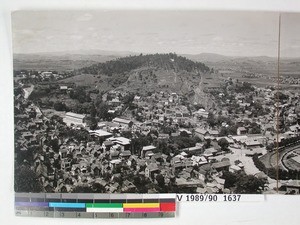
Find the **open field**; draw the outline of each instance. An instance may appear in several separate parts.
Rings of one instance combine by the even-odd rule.
[[[54,55],[48,54],[50,55],[44,54],[15,54],[13,60],[14,70],[26,70],[49,71],[55,71],[62,72],[75,70],[84,67],[89,66],[96,63],[105,62],[117,58],[117,56],[111,55],[90,55],[74,54]]]
[[[107,76],[103,75],[81,74],[83,75],[78,75],[64,79],[59,81],[59,83],[73,83],[78,86],[86,86],[88,89],[93,90],[106,91],[111,89],[111,84],[109,83],[109,79]]]

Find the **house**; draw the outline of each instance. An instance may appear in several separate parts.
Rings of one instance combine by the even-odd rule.
[[[120,153],[120,157],[128,159],[131,155],[131,152],[128,150],[126,150]]]
[[[61,156],[61,160],[62,159],[66,158],[68,153],[68,148],[67,150],[66,146],[61,146],[59,150],[59,155]]]
[[[216,176],[215,181],[217,184],[218,189],[223,191],[224,189],[225,179],[224,179],[217,177]]]
[[[78,125],[84,125],[85,120],[86,116],[85,114],[79,114],[71,112],[67,112],[64,118],[63,117],[63,122],[65,122],[69,127],[71,124]]]
[[[247,133],[247,129],[244,127],[238,127],[237,130],[237,135],[245,135]]]
[[[244,142],[244,147],[249,148],[253,148],[251,149],[255,148],[259,148],[263,146],[262,145],[258,140],[253,139],[249,139]]]
[[[130,148],[131,140],[127,138],[123,137],[110,137],[112,138],[108,138],[107,140],[113,142],[115,144],[119,145],[121,147],[121,151],[129,150]]]
[[[268,180],[268,176],[263,172],[262,171],[257,173],[255,175],[253,175],[259,179],[261,179],[267,181]]]
[[[143,157],[145,157],[147,152],[150,151],[154,152],[152,151],[156,150],[156,147],[152,145],[148,145],[150,146],[145,146],[142,148],[141,155]]]
[[[145,176],[153,180],[154,180],[155,176],[156,173],[157,175],[160,171],[157,164],[155,163],[150,163],[150,164],[146,166],[145,171]]]
[[[242,170],[239,166],[235,165],[231,165],[229,168],[229,172],[235,173],[241,171]]]
[[[202,189],[205,185],[206,184],[202,181],[198,179],[185,179],[181,177],[180,178],[176,178],[176,179],[175,183],[177,187],[181,190],[187,191],[187,193],[190,193],[192,191],[195,193],[198,187],[202,187]]]
[[[282,189],[288,193],[291,194],[300,194],[300,180],[290,180],[288,181],[284,184],[282,184],[281,189]]]
[[[136,191],[136,186],[131,182],[127,180],[126,179],[123,183],[123,185],[121,191],[123,193],[135,193]]]
[[[213,147],[209,147],[211,148],[207,148],[202,155],[203,156],[208,158],[209,157],[216,156],[218,152],[218,150],[217,150]]]
[[[117,98],[116,98],[112,99],[112,100],[108,102],[108,104],[115,107],[120,105],[121,103],[121,101]]]
[[[205,137],[209,136],[209,132],[206,130],[202,128],[197,128],[195,129],[195,133],[202,141],[206,138]]]
[[[120,185],[116,182],[117,183],[115,183],[111,185],[110,184],[109,193],[116,193]]]
[[[111,157],[112,161],[111,159],[109,166],[110,165],[111,168],[115,168],[121,164],[121,160],[119,159],[118,158],[119,153],[117,152],[113,152],[111,153]]]
[[[60,91],[63,92],[67,92],[68,90],[68,86],[66,85],[60,85]]]
[[[109,149],[115,144],[111,141],[104,141],[102,145],[102,147],[104,150],[105,151],[111,150]]]
[[[105,139],[113,136],[113,134],[109,132],[105,131],[101,129],[97,129],[99,130],[90,130],[89,133],[91,136],[102,138],[106,138]]]
[[[212,166],[215,170],[216,168],[216,171],[221,172],[219,171],[227,170],[228,172],[230,165],[231,167],[231,165],[230,161],[226,160],[225,161],[213,163]]]
[[[169,136],[169,134],[161,133],[158,134],[158,139],[161,140],[168,140]]]
[[[291,126],[290,125],[289,130],[292,132],[296,135],[298,135],[300,132],[300,125],[296,124],[296,125]]]
[[[46,79],[48,79],[52,77],[53,75],[53,73],[51,72],[44,71],[46,72],[43,72],[40,74],[41,78]]]
[[[219,135],[219,131],[215,130],[209,130],[209,135],[213,137],[218,137]]]
[[[113,119],[112,122],[115,123],[116,123],[122,126],[129,127],[134,123],[130,120],[119,118],[117,117]]]
[[[195,155],[200,154],[203,152],[203,146],[193,146],[195,147],[186,148],[181,150],[189,154]]]
[[[266,149],[264,148],[252,148],[254,149],[249,149],[245,150],[245,155],[248,156],[254,156],[255,154],[260,155],[262,155],[266,153]]]
[[[192,114],[196,115],[195,116],[202,118],[208,118],[209,112],[208,112],[203,109],[200,109]]]

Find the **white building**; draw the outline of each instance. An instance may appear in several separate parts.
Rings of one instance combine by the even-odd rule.
[[[67,112],[65,116],[65,118],[63,118],[63,122],[65,122],[69,127],[71,124],[78,125],[84,125],[85,127],[85,120],[84,122],[86,115],[84,114],[80,114],[69,112]]]

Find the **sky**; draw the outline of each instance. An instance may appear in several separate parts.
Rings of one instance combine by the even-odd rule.
[[[233,56],[277,56],[278,42],[278,13],[268,12],[190,11],[144,11],[135,11],[17,11],[12,14],[13,48],[14,53],[28,53],[91,50],[120,51],[127,51],[139,53],[160,53],[175,52],[179,54],[189,54],[212,53]],[[300,56],[300,14],[285,15],[282,18],[282,55],[291,57]]]

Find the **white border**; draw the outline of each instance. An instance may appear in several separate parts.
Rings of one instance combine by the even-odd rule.
[[[40,9],[46,10],[63,9],[85,10],[94,9],[171,9],[182,10],[186,9],[205,10],[238,10],[281,11],[300,12],[300,0],[204,0],[200,1],[192,0],[41,0],[0,0],[0,78],[0,147],[1,151],[0,160],[0,176],[1,180],[0,197],[1,206],[0,209],[1,224],[37,224],[41,225],[62,224],[96,224],[100,223],[117,225],[120,224],[130,224],[134,225],[147,224],[212,224],[216,225],[243,224],[249,225],[266,224],[278,225],[287,224],[292,225],[300,224],[299,214],[300,200],[300,196],[290,196],[268,195],[266,201],[257,203],[219,203],[215,204],[187,203],[182,203],[178,204],[178,211],[176,219],[163,219],[127,220],[115,219],[105,220],[89,219],[85,220],[73,219],[31,218],[14,217],[13,204],[14,195],[13,188],[13,121],[12,64],[11,32],[10,23],[10,11]]]

